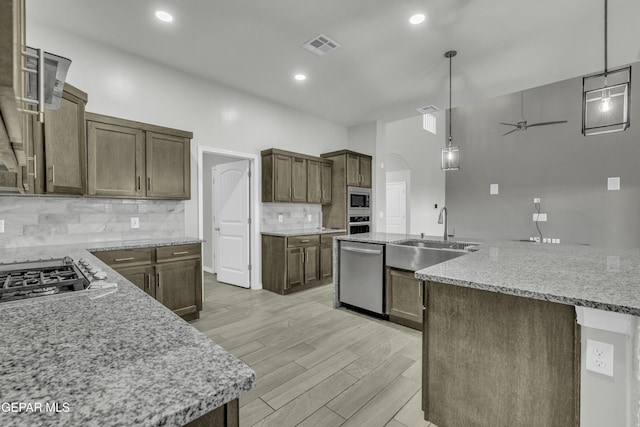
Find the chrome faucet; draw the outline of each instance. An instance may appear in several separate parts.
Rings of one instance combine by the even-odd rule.
[[[443,221],[444,223],[444,235],[443,239],[444,241],[448,241],[448,232],[447,217],[448,215],[447,208],[443,206],[440,212],[438,220],[438,224],[443,224]],[[444,217],[444,221],[443,220]]]

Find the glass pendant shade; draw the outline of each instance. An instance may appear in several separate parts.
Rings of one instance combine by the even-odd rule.
[[[449,146],[442,149],[442,161],[441,166],[442,170],[460,170],[460,148],[453,146]]]
[[[583,134],[586,136],[626,130],[630,125],[629,111],[630,105],[631,67],[624,68],[583,78]]]

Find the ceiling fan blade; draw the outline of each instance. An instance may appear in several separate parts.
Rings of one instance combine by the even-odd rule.
[[[527,125],[526,127],[541,126],[557,124],[566,123],[568,122],[565,120],[563,121],[555,121],[536,123]]]
[[[502,135],[503,136],[505,136],[519,130],[520,129],[516,128]]]
[[[505,123],[501,122],[500,124],[510,126],[518,127],[518,125],[517,124]]]

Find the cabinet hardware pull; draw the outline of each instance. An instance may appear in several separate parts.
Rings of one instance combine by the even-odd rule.
[[[51,169],[51,177],[50,181],[55,184],[55,165],[52,165],[50,169]]]
[[[311,241],[308,239],[304,239],[306,240],[300,240],[301,243],[307,243]]]
[[[160,273],[157,273],[157,287],[160,288],[161,286],[161,277]]]
[[[151,179],[149,176],[147,179],[147,190],[150,191],[151,189]]]
[[[188,251],[181,251],[179,252],[173,252],[172,255],[182,255],[187,254],[190,252]]]
[[[120,258],[113,260],[116,262],[121,262],[126,261],[135,260],[135,257],[129,257],[125,258]]]
[[[150,274],[147,273],[146,276],[146,283],[145,285],[146,289],[150,289]]]
[[[141,178],[139,175],[137,178],[138,187],[137,185],[138,189],[139,192],[141,189]]]

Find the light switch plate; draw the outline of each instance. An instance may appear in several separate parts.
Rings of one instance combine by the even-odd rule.
[[[278,222],[281,223],[283,222],[283,216],[282,214],[278,214]]]
[[[542,213],[538,214],[539,213],[534,213],[533,216],[533,221],[544,222],[548,221],[547,220],[547,215],[546,213]]]
[[[610,177],[608,178],[607,189],[610,190],[620,190],[620,177]]]
[[[140,226],[139,221],[139,217],[131,217],[131,228],[134,229],[139,229]]]
[[[490,184],[490,195],[495,195],[499,194],[499,184]]]

